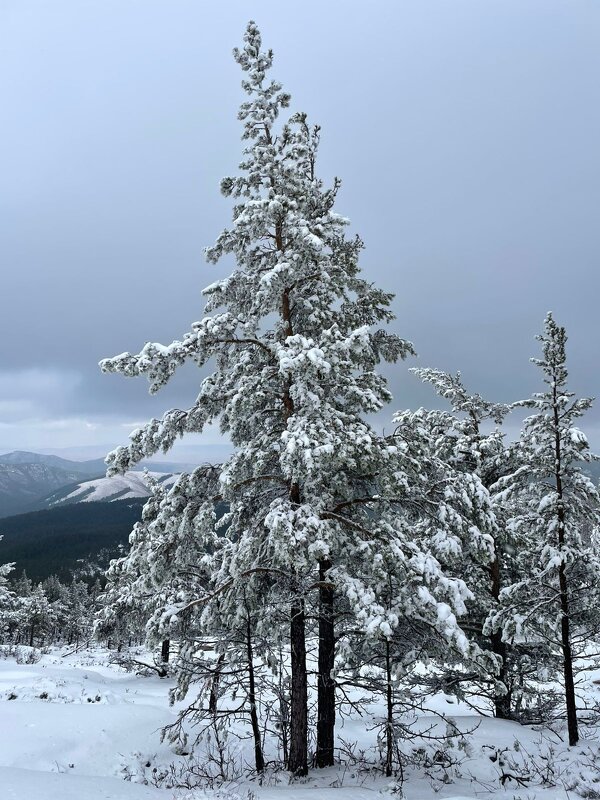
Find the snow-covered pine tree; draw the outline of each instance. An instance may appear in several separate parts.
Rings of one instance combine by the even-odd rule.
[[[423,684],[422,668],[435,660],[467,659],[470,651],[469,641],[460,627],[457,617],[466,612],[465,603],[471,595],[465,582],[444,578],[439,561],[414,541],[414,531],[406,531],[403,537],[397,526],[389,527],[390,541],[384,542],[385,525],[374,527],[373,541],[364,547],[365,568],[361,580],[355,580],[356,594],[348,590],[354,630],[342,638],[337,667],[338,680],[344,688],[353,687],[373,695],[384,705],[385,712],[378,721],[380,746],[383,756],[381,765],[387,777],[401,773],[403,765],[399,757],[405,743],[416,737],[414,729],[415,715],[423,709],[414,684],[415,673]],[[408,530],[408,516],[415,519],[419,516],[413,507],[412,514],[402,515]]]
[[[25,597],[31,594],[33,587],[33,582],[27,575],[26,570],[23,570],[20,575],[15,581],[13,578],[13,586],[15,593],[18,597]]]
[[[20,638],[32,647],[34,646],[37,638],[39,643],[43,644],[51,635],[58,618],[58,609],[48,600],[41,583],[34,587],[29,595],[19,598],[17,610],[18,626],[20,633]]]
[[[441,618],[455,621],[453,614],[459,610],[463,629],[453,634],[453,625],[430,626],[433,642],[426,651],[428,659],[438,656],[441,643],[443,656],[441,660],[447,665],[453,661],[452,654],[461,661],[471,661],[480,654],[475,642],[466,640],[472,635],[466,611],[478,587],[473,576],[488,569],[493,555],[493,532],[494,517],[489,496],[478,474],[465,468],[457,461],[452,437],[449,432],[456,421],[449,412],[421,410],[396,413],[394,417],[395,429],[392,438],[397,448],[396,484],[398,524],[406,531],[405,536],[435,561],[441,587],[458,595],[456,601],[448,600],[451,613],[442,607]],[[459,648],[454,640],[458,636]]]
[[[473,569],[464,564],[474,565],[482,574],[491,561],[493,515],[489,496],[477,475],[457,465],[448,430],[455,421],[449,412],[404,411],[394,416],[395,430],[388,440],[393,453],[393,470],[378,476],[378,496],[370,499],[371,519],[361,523],[371,529],[360,550],[362,566],[345,580],[356,592],[346,591],[354,615],[351,621],[354,631],[344,638],[339,657],[340,680],[381,694],[387,711],[380,725],[385,774],[389,776],[403,767],[397,761],[404,745],[403,740],[412,736],[408,717],[420,704],[414,680],[423,688],[430,683],[420,669],[427,664],[429,677],[435,664],[446,672],[450,664],[459,664],[461,679],[471,679],[481,660],[494,672],[495,659],[487,659],[475,642],[470,641],[462,626],[462,618],[467,618],[467,604],[475,598],[469,586]],[[338,568],[332,571],[338,584],[343,585]],[[470,676],[463,668],[470,664]]]
[[[459,373],[455,375],[431,368],[413,368],[412,372],[425,382],[431,384],[439,396],[444,398],[451,404],[451,414],[434,410],[427,412],[424,422],[431,432],[432,444],[439,456],[447,461],[449,475],[453,470],[476,475],[486,496],[487,518],[484,528],[491,538],[493,552],[489,561],[482,561],[477,550],[470,559],[469,586],[475,596],[468,604],[469,621],[464,623],[483,650],[490,650],[496,657],[496,669],[488,677],[492,687],[492,695],[496,717],[507,719],[511,717],[511,678],[509,671],[507,644],[503,641],[501,630],[493,629],[484,635],[486,617],[496,612],[501,589],[512,582],[513,574],[512,557],[513,545],[510,539],[510,530],[504,518],[502,505],[495,502],[489,491],[501,476],[515,471],[514,454],[506,448],[500,427],[511,409],[510,405],[487,401],[478,393],[472,394],[467,390]],[[481,516],[475,503],[473,522],[481,525]]]
[[[498,499],[509,503],[513,513],[509,524],[520,545],[518,554],[522,580],[503,590],[500,597],[504,607],[489,622],[491,628],[502,623],[505,641],[519,640],[524,637],[549,643],[554,652],[560,654],[564,683],[569,743],[575,745],[579,739],[573,662],[584,655],[592,640],[597,640],[600,621],[598,616],[600,560],[597,537],[600,523],[600,496],[595,486],[582,470],[582,464],[593,459],[585,436],[574,424],[593,404],[590,398],[575,399],[567,387],[566,334],[549,313],[545,320],[543,334],[537,337],[543,348],[542,359],[531,359],[543,372],[546,389],[522,404],[535,409],[535,413],[525,420],[519,443],[521,467],[497,482]]]
[[[67,598],[66,602],[67,616],[63,632],[63,636],[69,645],[74,643],[78,647],[81,640],[91,639],[94,605],[88,586],[85,582],[74,579],[67,588]]]
[[[109,472],[122,472],[159,450],[165,451],[185,432],[199,432],[216,419],[237,450],[219,474],[219,495],[228,505],[226,546],[216,547],[217,561],[204,549],[206,541],[215,537],[214,497],[207,490],[204,470],[183,477],[171,490],[153,530],[171,535],[168,565],[161,576],[164,560],[148,565],[168,597],[160,622],[165,633],[178,622],[178,615],[196,613],[231,586],[244,584],[246,596],[268,609],[268,600],[289,602],[289,646],[291,667],[290,749],[287,767],[298,776],[307,772],[307,690],[305,605],[315,591],[320,592],[323,626],[319,701],[320,733],[317,745],[317,764],[333,760],[333,684],[328,668],[332,663],[331,574],[341,557],[355,554],[370,531],[367,499],[376,493],[377,476],[390,460],[390,449],[363,419],[363,415],[380,409],[391,397],[375,367],[381,359],[393,361],[412,352],[411,344],[372,326],[392,318],[389,296],[359,277],[358,258],[363,242],[344,236],[348,221],[332,211],[340,182],[326,190],[315,171],[320,129],[309,127],[302,113],[277,128],[278,113],[290,103],[280,84],[266,79],[273,53],[262,51],[260,33],[253,21],[247,26],[244,48],[233,53],[247,76],[242,85],[250,98],[240,108],[246,146],[239,176],[222,180],[222,192],[237,199],[232,228],[223,232],[207,254],[212,263],[231,252],[237,264],[231,276],[208,287],[205,315],[184,338],[166,347],[148,343],[138,355],[124,354],[102,362],[102,370],[133,376],[147,374],[153,393],[162,387],[181,364],[191,359],[201,368],[214,358],[215,370],[203,380],[195,403],[188,411],[172,410],[132,434],[130,444],[109,455]],[[190,564],[203,575],[189,577]]]
[[[127,641],[138,640],[145,636],[147,644],[156,651],[161,650],[160,658],[155,652],[155,666],[159,673],[166,670],[161,646],[166,639],[157,633],[153,615],[156,609],[162,610],[166,598],[161,591],[161,582],[166,578],[165,561],[168,557],[170,543],[166,537],[152,530],[152,525],[158,518],[162,501],[165,497],[165,487],[156,479],[147,473],[146,480],[151,494],[143,509],[141,520],[136,523],[129,537],[129,551],[120,558],[112,560],[106,574],[107,584],[99,599],[99,608],[96,614],[94,628],[96,637],[110,643],[120,652]]]

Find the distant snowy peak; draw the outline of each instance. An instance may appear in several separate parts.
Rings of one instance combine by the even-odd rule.
[[[122,475],[99,478],[82,482],[76,485],[63,487],[46,498],[47,507],[51,508],[59,505],[86,502],[110,502],[118,500],[147,497],[151,494],[144,478],[144,473],[136,472],[127,472]],[[157,472],[148,473],[162,484],[172,485],[179,475]]]

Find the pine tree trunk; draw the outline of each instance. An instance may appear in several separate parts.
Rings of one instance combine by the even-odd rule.
[[[305,612],[304,599],[296,593],[291,604],[290,639],[291,657],[290,745],[288,768],[294,776],[305,776],[308,772],[308,749],[307,738],[308,734],[307,683],[305,627]],[[286,336],[290,338],[294,334],[291,315],[290,290],[286,288],[282,294],[281,316],[286,328]],[[294,414],[294,402],[290,392],[291,387],[289,379],[285,382],[283,394],[284,420],[289,420]],[[289,499],[295,505],[299,505],[302,499],[299,482],[291,482],[289,489]],[[281,222],[277,223],[275,235],[277,250],[284,251]]]
[[[298,596],[292,601],[291,610],[290,641],[291,647],[291,693],[290,716],[290,748],[288,768],[291,773],[296,776],[305,776],[308,772],[307,735],[307,684],[304,600]]]
[[[218,693],[221,670],[225,659],[224,653],[221,653],[218,658],[213,674],[211,682],[211,686],[209,700],[209,712],[211,715],[215,715],[217,711],[218,699]]]
[[[564,560],[559,565],[559,582],[561,617],[561,646],[563,657],[563,669],[569,741],[570,746],[576,745],[579,741],[572,653],[570,635],[570,628],[568,586]],[[555,448],[555,478],[557,497],[558,542],[560,552],[565,548],[565,514],[563,500],[562,469],[561,461],[560,416],[557,394],[557,380],[553,380],[553,401]]]
[[[264,760],[257,709],[254,666],[253,659],[252,636],[250,617],[247,614],[246,621],[246,646],[248,678],[248,697],[250,708],[250,714],[254,745],[255,767],[258,774],[264,773]]]
[[[565,693],[569,742],[571,746],[576,745],[579,739],[578,728],[572,654],[570,639],[570,625],[566,578],[564,564],[560,565],[559,572],[560,596],[562,613],[561,624],[561,642],[563,658],[563,670],[565,685]]]
[[[332,565],[330,561],[324,559],[319,561],[319,580],[321,584],[319,591],[319,641],[318,664],[318,709],[317,730],[316,767],[325,767],[334,765],[335,696],[335,682],[331,675],[334,667],[335,645],[334,616],[334,591],[332,586],[323,586],[328,579],[326,574]]]
[[[161,649],[161,659],[164,664],[168,664],[170,657],[170,641],[171,640],[167,639],[162,642]]]
[[[167,666],[169,662],[170,652],[170,640],[162,640],[161,649],[161,665],[158,674],[160,678],[166,677],[168,673]]]
[[[506,644],[503,640],[501,631],[494,631],[490,637],[492,652],[497,655],[500,661],[500,666],[498,676],[499,681],[506,685],[507,691],[503,694],[495,693],[494,698],[495,716],[500,719],[511,719],[511,691],[509,690],[506,664],[507,656],[507,648]],[[497,602],[499,599],[501,586],[500,583],[500,563],[496,543],[495,546],[495,558],[490,567],[491,581],[492,582],[491,591],[492,596]]]
[[[386,758],[385,773],[386,777],[391,777],[393,773],[393,748],[394,744],[393,725],[393,702],[392,683],[391,666],[390,647],[389,642],[387,639],[385,644],[386,656],[386,708],[387,712],[386,723]]]
[[[500,666],[497,679],[507,687],[507,692],[500,694],[496,693],[494,696],[494,706],[496,718],[509,720],[513,718],[511,707],[512,693],[508,686],[508,679],[506,665],[506,644],[502,640],[502,634],[499,630],[491,634],[491,644],[492,652],[500,658]]]

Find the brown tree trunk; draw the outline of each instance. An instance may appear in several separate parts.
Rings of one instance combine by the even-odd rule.
[[[246,620],[246,645],[248,680],[248,697],[250,708],[250,714],[254,745],[255,767],[258,774],[264,773],[264,760],[257,709],[256,699],[255,676],[253,659],[252,636],[251,624],[249,615],[247,613]]]
[[[291,656],[291,685],[289,747],[288,769],[294,776],[305,776],[308,772],[308,725],[305,623],[305,603],[300,594],[296,593],[291,604],[290,640]],[[282,293],[281,304],[281,317],[285,325],[285,332],[287,337],[293,336],[292,313],[290,299],[290,289],[286,288]],[[282,397],[284,412],[284,418],[286,422],[292,417],[295,411],[289,378],[284,384]],[[301,501],[300,484],[294,480],[289,487],[289,498],[292,504],[299,505]],[[276,248],[284,253],[283,227],[281,222],[277,222],[275,228]],[[293,586],[293,591],[297,592],[297,588]]]
[[[495,717],[502,719],[511,719],[511,692],[509,688],[506,662],[507,660],[507,650],[506,643],[502,640],[502,631],[494,631],[490,637],[492,652],[499,657],[500,663],[498,678],[507,688],[506,693],[502,694],[495,693],[494,699]],[[497,601],[499,600],[501,587],[500,580],[500,563],[498,553],[497,545],[495,542],[495,557],[490,567],[491,581],[491,593],[493,598]]]
[[[167,666],[169,661],[170,653],[170,640],[162,640],[161,649],[161,666],[158,672],[159,677],[166,677],[168,673]]]
[[[335,645],[334,616],[334,591],[332,586],[324,584],[328,581],[327,572],[332,566],[330,560],[322,559],[319,563],[319,580],[321,585],[319,591],[319,641],[318,664],[318,701],[316,763],[316,767],[325,767],[334,765],[335,698],[335,682],[332,676],[332,671],[334,667]]]
[[[225,659],[224,653],[221,653],[217,660],[213,674],[211,685],[209,700],[209,713],[213,715],[217,713],[218,697],[219,683],[221,670]]]
[[[168,664],[170,657],[170,641],[171,640],[167,639],[162,642],[161,649],[161,659],[164,664]]]
[[[308,772],[307,741],[307,681],[306,658],[305,629],[305,611],[303,598],[296,596],[292,602],[291,609],[290,641],[291,647],[291,693],[290,716],[290,747],[288,769],[295,776],[305,776]]]
[[[393,720],[393,700],[392,685],[391,664],[390,647],[389,642],[387,639],[385,643],[386,659],[386,709],[387,713],[386,720],[386,758],[385,773],[386,777],[391,777],[393,773],[393,755],[394,743]]]
[[[562,616],[561,621],[561,642],[563,657],[563,670],[565,685],[565,693],[569,742],[571,746],[576,745],[579,739],[578,728],[572,653],[570,638],[570,626],[567,587],[564,564],[560,564],[559,573],[560,596]]]
[[[495,717],[501,719],[512,719],[511,703],[512,699],[512,693],[509,687],[506,663],[507,648],[505,642],[502,641],[502,633],[498,631],[491,634],[491,642],[492,652],[500,658],[500,666],[498,674],[498,679],[506,686],[507,690],[504,694],[495,693],[494,699]]]
[[[568,587],[564,561],[561,560],[559,568],[559,585],[561,616],[561,646],[563,657],[563,675],[564,675],[568,733],[570,746],[576,745],[579,740],[573,667],[573,662],[570,635],[570,625]],[[553,401],[555,444],[555,478],[557,497],[558,542],[559,550],[563,551],[565,544],[565,514],[563,502],[560,427],[559,409],[557,396],[556,379],[553,383]]]

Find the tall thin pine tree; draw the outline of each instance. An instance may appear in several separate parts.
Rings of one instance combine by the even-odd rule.
[[[109,458],[111,472],[120,472],[161,449],[166,451],[184,433],[201,431],[216,419],[237,450],[218,475],[219,496],[228,506],[226,542],[214,540],[214,505],[205,470],[197,470],[170,490],[163,519],[152,524],[158,551],[166,538],[170,540],[168,564],[163,557],[152,561],[155,584],[172,587],[161,635],[168,636],[178,614],[200,610],[232,586],[244,582],[246,598],[267,608],[288,598],[291,671],[290,746],[287,766],[293,774],[304,775],[308,769],[307,734],[306,606],[317,589],[321,599],[319,763],[333,762],[333,684],[332,575],[340,556],[359,552],[369,510],[361,499],[377,493],[374,478],[391,465],[391,450],[362,418],[391,400],[384,380],[375,370],[381,359],[393,361],[412,352],[411,344],[372,326],[391,320],[390,297],[359,277],[358,258],[363,242],[344,237],[348,221],[332,211],[340,182],[326,190],[315,171],[320,129],[308,127],[305,115],[299,113],[277,128],[278,115],[290,103],[280,84],[266,79],[273,53],[262,51],[258,27],[252,22],[247,27],[244,47],[233,54],[246,75],[242,85],[250,98],[239,108],[246,146],[239,176],[222,180],[222,192],[237,199],[232,225],[206,253],[210,262],[232,253],[237,263],[231,275],[207,288],[205,315],[182,340],[167,346],[148,343],[138,355],[124,354],[102,362],[102,370],[133,376],[147,373],[153,393],[166,383],[180,364],[192,359],[201,368],[214,359],[215,370],[203,380],[195,404],[186,411],[172,410],[133,433],[129,446],[116,449]],[[211,567],[199,583],[189,576],[190,554],[200,564],[202,545],[212,539],[215,546]]]
[[[497,497],[513,511],[508,523],[519,540],[519,562],[522,579],[501,593],[502,608],[491,622],[496,626],[502,622],[505,641],[529,636],[547,643],[552,651],[559,653],[562,666],[569,743],[574,746],[579,741],[575,687],[575,660],[584,654],[589,643],[598,633],[598,575],[600,571],[600,555],[595,534],[600,524],[600,497],[596,488],[582,470],[582,462],[593,460],[586,437],[574,424],[592,405],[590,398],[575,399],[567,386],[566,333],[549,313],[545,319],[544,333],[537,337],[543,348],[543,356],[532,360],[543,372],[546,389],[522,404],[534,409],[535,413],[525,420],[519,444],[521,466],[513,473],[497,481]]]

